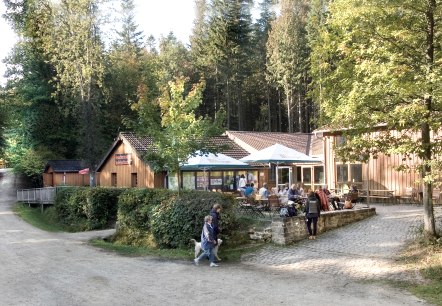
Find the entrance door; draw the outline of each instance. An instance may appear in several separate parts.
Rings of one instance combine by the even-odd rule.
[[[278,167],[278,179],[277,186],[281,188],[283,188],[286,183],[290,183],[289,184],[290,187],[293,181],[292,178],[292,167],[286,167],[288,166],[284,167]]]

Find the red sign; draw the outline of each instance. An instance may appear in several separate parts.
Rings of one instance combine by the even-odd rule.
[[[115,165],[130,165],[131,163],[131,154],[129,153],[125,153],[123,154],[115,154]]]

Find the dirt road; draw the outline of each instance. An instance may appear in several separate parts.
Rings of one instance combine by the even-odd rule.
[[[217,268],[210,268],[206,265],[194,266],[189,262],[174,262],[162,261],[151,258],[127,258],[98,250],[86,244],[87,239],[95,235],[104,235],[109,232],[101,232],[74,234],[48,233],[37,229],[22,221],[12,213],[11,208],[15,200],[15,192],[14,175],[3,170],[0,174],[0,289],[0,305],[161,305],[196,305],[206,303],[213,305],[350,305],[426,305],[422,301],[406,292],[388,286],[354,281],[350,276],[314,273],[293,269],[287,271],[259,266],[223,263]]]

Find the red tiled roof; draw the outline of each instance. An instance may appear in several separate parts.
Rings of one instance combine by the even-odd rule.
[[[311,143],[313,134],[303,133],[293,133],[271,132],[261,132],[239,131],[227,131],[226,135],[250,153],[256,152],[278,143],[308,155],[311,155]]]
[[[139,136],[137,135],[133,132],[121,132],[120,135],[124,137],[136,151],[140,153],[144,153],[150,149],[154,150],[156,149],[153,142],[153,138],[148,136]]]

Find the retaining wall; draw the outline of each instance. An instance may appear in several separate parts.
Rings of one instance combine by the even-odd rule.
[[[290,244],[308,237],[305,220],[305,216],[294,216],[296,217],[279,218],[275,218],[272,223],[272,242],[282,245]],[[326,212],[322,212],[318,222],[318,234],[336,228],[362,220],[377,214],[375,208],[359,208],[361,209],[343,210]]]

